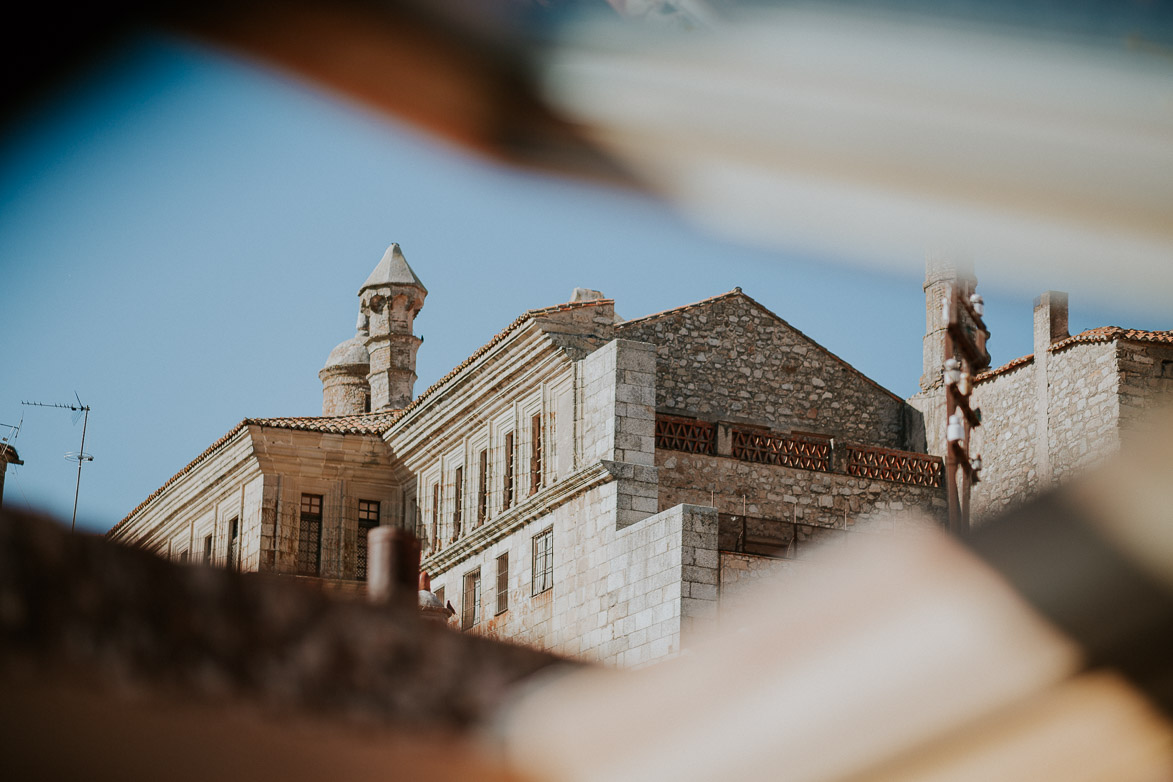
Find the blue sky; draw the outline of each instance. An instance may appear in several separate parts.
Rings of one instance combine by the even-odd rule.
[[[913,394],[921,371],[922,257],[887,275],[854,268],[851,260],[820,255],[818,248],[757,249],[706,236],[661,205],[637,195],[503,169],[440,145],[402,126],[254,66],[175,39],[148,37],[94,65],[89,73],[44,101],[0,147],[0,305],[4,310],[0,357],[0,423],[25,423],[15,444],[26,465],[10,468],[4,503],[70,518],[76,468],[61,456],[77,449],[82,427],[65,411],[23,407],[21,400],[69,402],[75,391],[92,407],[86,449],[96,457],[83,471],[78,527],[102,532],[243,417],[318,414],[322,398],[317,374],[332,346],[353,335],[358,288],[391,241],[397,241],[430,293],[416,326],[425,341],[418,354],[418,393],[526,309],[565,301],[575,285],[603,290],[625,318],[647,314],[741,287],[747,293],[899,395]],[[1015,290],[1012,280],[982,280],[996,364],[1030,352],[1031,292]],[[1102,309],[1094,294],[1056,280],[1053,287],[1072,290],[1072,331],[1108,324],[1166,328],[1158,313]]]

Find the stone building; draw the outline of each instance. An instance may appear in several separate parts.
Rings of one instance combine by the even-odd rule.
[[[458,611],[453,623],[475,632],[511,638],[557,652],[624,665],[640,665],[676,652],[694,624],[705,620],[749,578],[794,563],[813,541],[886,525],[891,512],[920,508],[929,518],[944,511],[940,459],[908,447],[920,433],[914,409],[739,290],[626,322],[615,315],[614,302],[595,291],[576,289],[570,302],[525,312],[429,388],[414,396],[416,337],[411,326],[428,293],[394,244],[360,290],[359,332],[332,351],[323,372],[323,416],[244,420],[113,527],[109,536],[174,558],[312,578],[331,587],[361,591],[365,574],[365,533],[376,523],[413,529],[424,543],[423,563],[435,590]]]
[[[23,465],[15,448],[7,442],[0,441],[0,506],[3,502],[4,483],[8,464]]]
[[[1118,450],[1140,426],[1146,410],[1173,401],[1173,331],[1146,331],[1116,327],[1098,327],[1070,336],[1068,329],[1068,294],[1049,290],[1034,300],[1034,352],[982,373],[974,379],[973,401],[983,412],[982,426],[974,430],[971,452],[982,456],[981,482],[973,488],[972,505],[975,522],[1073,476]],[[972,269],[943,259],[929,259],[925,285],[927,322],[921,392],[908,401],[923,414],[924,439],[913,439],[912,447],[942,454],[946,440],[941,373],[944,325],[941,303],[949,285],[962,276],[972,280]]]

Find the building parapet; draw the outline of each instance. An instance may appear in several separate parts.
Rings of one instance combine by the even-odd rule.
[[[909,485],[940,488],[943,478],[943,463],[940,457],[914,452],[853,443],[836,444],[831,437],[804,434],[775,432],[765,428],[705,421],[681,416],[656,415],[656,448],[712,456],[724,456],[747,462],[822,472],[830,472]],[[721,432],[729,428],[730,438],[728,449],[720,447]]]

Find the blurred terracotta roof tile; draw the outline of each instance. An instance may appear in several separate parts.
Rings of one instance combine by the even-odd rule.
[[[1151,331],[1125,328],[1114,326],[1107,326],[1090,329],[1056,341],[1049,346],[1048,352],[1056,352],[1077,344],[1100,343],[1121,340],[1146,343],[1173,344],[1173,331]],[[1034,362],[1034,354],[1028,354],[998,367],[981,373],[974,379],[977,384]]]

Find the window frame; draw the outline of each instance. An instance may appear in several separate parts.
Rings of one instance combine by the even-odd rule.
[[[529,491],[530,497],[542,489],[543,458],[542,425],[542,415],[540,411],[531,416],[530,427],[530,484]]]
[[[453,472],[454,478],[454,494],[453,527],[452,542],[456,542],[460,537],[462,532],[464,489],[464,469],[463,464],[455,467]]]
[[[321,577],[322,529],[324,521],[324,495],[302,492],[299,506],[298,527],[298,546],[296,558],[296,571],[298,575]],[[304,547],[308,544],[315,544],[312,549],[314,564],[311,573],[309,566],[310,552]],[[317,511],[312,510],[316,505]],[[313,526],[316,521],[316,530]]]
[[[515,435],[514,430],[504,433],[504,458],[503,481],[502,511],[507,510],[513,506],[516,479],[515,474]]]
[[[240,561],[239,539],[240,537],[240,527],[239,516],[230,519],[228,525],[229,529],[226,559],[226,566],[230,569],[239,569]]]
[[[462,601],[461,606],[461,629],[467,631],[480,623],[482,616],[481,606],[482,596],[481,569],[478,567],[464,574],[463,579]]]
[[[487,447],[480,450],[478,456],[477,517],[476,526],[481,527],[489,517],[488,498],[489,476],[489,451]]]
[[[551,590],[553,586],[553,527],[551,526],[532,537],[531,581],[531,596],[536,596]]]
[[[509,610],[509,552],[506,551],[496,557],[496,596],[495,615],[500,615]]]
[[[440,518],[440,509],[442,498],[441,480],[437,480],[432,483],[431,529],[432,547],[434,551],[440,551],[443,545]]]
[[[359,499],[358,503],[355,557],[355,580],[366,581],[369,574],[369,546],[367,537],[370,531],[380,526],[381,512],[381,501]]]

